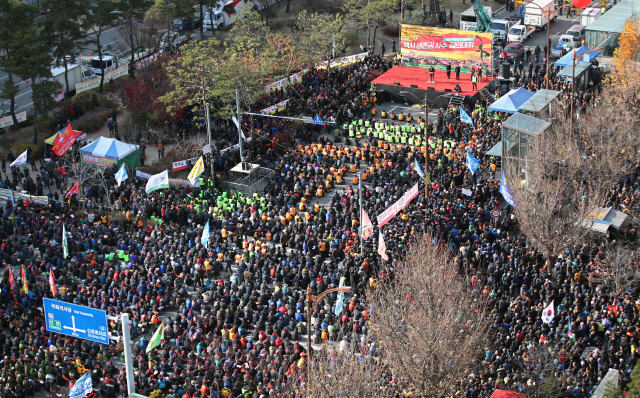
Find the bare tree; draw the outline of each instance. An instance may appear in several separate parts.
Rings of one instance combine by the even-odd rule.
[[[611,188],[619,179],[637,160],[639,143],[635,136],[640,123],[640,115],[634,102],[638,85],[621,91],[605,90],[596,105],[579,110],[579,117],[572,133],[569,121],[558,119],[551,128],[533,139],[525,159],[505,163],[507,179],[516,203],[515,211],[522,231],[546,257],[548,272],[554,263],[553,258],[566,248],[578,246],[592,233],[592,227],[597,220],[599,213],[596,209],[605,205]],[[555,110],[553,114],[563,114]]]
[[[638,241],[627,244],[617,241],[613,241],[603,247],[593,260],[593,270],[588,277],[590,282],[598,286],[599,289],[608,293],[615,298],[615,302],[619,302],[620,299],[625,299],[629,294],[629,289],[637,283],[638,269],[640,262],[640,254],[638,251]]]

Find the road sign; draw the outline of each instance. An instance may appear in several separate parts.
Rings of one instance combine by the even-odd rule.
[[[500,217],[500,211],[498,210],[493,210],[491,213],[494,218],[496,218]]]
[[[307,116],[303,116],[302,118],[304,123],[314,124],[314,118],[312,117]]]
[[[320,115],[316,115],[314,119],[314,124],[319,125],[324,125],[324,123],[320,117],[318,116]]]
[[[104,344],[109,344],[107,321],[105,312],[87,307],[44,298],[43,301],[46,320],[46,328],[48,331],[71,336]]]

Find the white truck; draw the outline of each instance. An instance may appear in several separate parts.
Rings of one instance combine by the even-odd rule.
[[[90,80],[96,77],[92,69],[84,67],[80,64],[67,64],[67,76],[70,92],[75,90],[76,83],[79,83]],[[64,91],[66,91],[65,70],[64,66],[57,67],[52,65],[51,70],[52,75],[51,80],[55,80],[61,83]]]
[[[581,43],[575,36],[567,34],[559,36],[558,42],[553,45],[551,49],[551,56],[558,58],[562,57],[562,51],[565,50],[568,52],[575,48],[579,48],[581,45]]]
[[[542,29],[546,27],[549,22],[549,16],[553,15],[551,19],[552,23],[555,19],[555,15],[552,14],[555,10],[555,0],[536,0],[529,4],[526,5],[524,19],[524,25],[538,29]]]
[[[206,13],[203,19],[203,28],[210,30],[216,30],[222,27],[232,25],[240,13],[248,11],[255,6],[259,9],[259,5],[250,0],[228,0],[222,4],[222,5],[207,12]]]
[[[587,7],[580,14],[580,24],[585,27],[590,25],[592,23],[602,15],[602,10],[601,8],[597,8]]]
[[[532,35],[536,28],[531,27],[527,27],[526,25],[521,24],[517,24],[512,26],[508,33],[507,41],[510,43],[514,42],[523,43],[528,37]]]
[[[473,7],[472,7],[462,13],[461,12],[460,21],[460,30],[475,31],[477,26],[477,17],[475,11]],[[485,10],[491,19],[493,16],[491,7],[485,6],[484,7]]]
[[[515,19],[505,18],[503,19],[496,19],[492,20],[492,32],[494,41],[500,41],[507,38],[507,34],[512,26],[519,21]]]

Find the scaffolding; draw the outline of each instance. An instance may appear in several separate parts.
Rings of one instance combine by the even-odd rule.
[[[252,195],[254,193],[260,193],[273,177],[275,173],[273,170],[259,166],[261,165],[245,162],[241,162],[230,170],[230,180],[223,183],[223,187],[228,190],[234,190],[242,193],[246,196]]]

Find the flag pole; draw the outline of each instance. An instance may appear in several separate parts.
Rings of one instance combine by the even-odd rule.
[[[359,196],[360,218],[360,253],[361,261],[363,258],[363,247],[364,243],[363,234],[364,230],[363,229],[363,215],[362,194],[362,183],[361,185],[362,177],[362,173],[358,171],[358,184]]]

